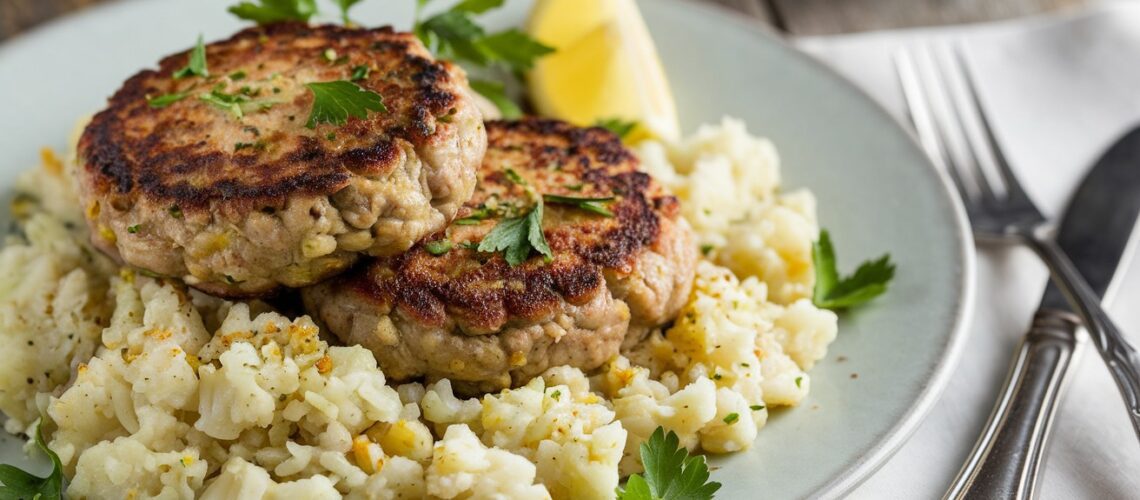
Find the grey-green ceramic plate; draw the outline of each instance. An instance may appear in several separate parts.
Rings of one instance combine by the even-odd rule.
[[[686,132],[728,114],[745,119],[753,132],[770,137],[780,150],[787,188],[808,186],[818,195],[821,223],[833,233],[843,268],[850,269],[859,260],[889,251],[898,264],[898,275],[889,293],[867,307],[842,315],[839,336],[826,359],[813,370],[812,394],[800,407],[775,414],[750,451],[714,460],[714,478],[723,483],[722,498],[788,498],[841,495],[871,473],[905,440],[939,396],[962,344],[972,291],[973,248],[957,199],[903,129],[864,95],[848,83],[736,14],[678,0],[642,0],[641,6],[669,75]],[[234,0],[121,0],[62,19],[0,46],[0,153],[0,186],[9,186],[19,171],[36,165],[39,146],[63,146],[76,117],[96,111],[125,78],[164,55],[190,46],[201,31],[209,39],[224,37],[242,25],[224,11]],[[366,24],[410,25],[412,0],[368,0],[360,4],[355,16]],[[488,23],[520,23],[530,7],[527,0],[510,0],[506,8],[487,17]],[[0,440],[0,461],[23,461],[18,440]]]

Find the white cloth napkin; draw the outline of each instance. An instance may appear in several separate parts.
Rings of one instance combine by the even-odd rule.
[[[1140,122],[1140,1],[1102,2],[1078,11],[991,24],[799,39],[795,43],[857,83],[904,122],[905,107],[892,64],[894,54],[905,45],[934,40],[950,40],[961,43],[978,85],[980,95],[1009,160],[1028,192],[1049,216],[1059,215],[1085,172],[1115,139]],[[938,498],[956,475],[988,417],[1014,351],[1038,303],[1047,278],[1045,267],[1026,249],[979,248],[976,312],[963,358],[939,403],[903,448],[852,494],[853,498]],[[1113,382],[1092,344],[1084,345],[1058,413],[1039,488],[1042,498],[1140,498],[1140,448]],[[1140,266],[1127,266],[1128,257],[1109,296],[1110,312],[1135,346],[1140,344]]]

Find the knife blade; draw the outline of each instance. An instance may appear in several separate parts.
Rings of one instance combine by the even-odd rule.
[[[1078,352],[1078,331],[1080,320],[1061,289],[1051,279],[1031,326],[1017,352],[1005,385],[986,426],[973,451],[947,493],[945,498],[1032,498],[1051,424],[1073,358]],[[1098,298],[1104,298],[1132,237],[1140,209],[1140,127],[1119,138],[1098,161],[1082,182],[1063,217],[1056,239],[1057,244],[1070,259]]]
[[[1118,265],[1130,239],[1140,210],[1140,127],[1120,138],[1102,157],[1086,177],[1075,194],[1062,220],[1056,239],[1059,246],[1070,258],[1097,296],[1103,298],[1117,270]],[[1051,281],[1043,296],[1041,308],[1072,311],[1071,306],[1059,287]]]

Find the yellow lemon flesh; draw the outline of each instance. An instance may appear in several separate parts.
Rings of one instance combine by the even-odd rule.
[[[672,140],[680,135],[675,103],[654,45],[634,0],[537,0],[528,23],[529,34],[540,42],[555,48],[556,52],[539,59],[528,76],[530,96],[539,113],[581,125],[592,125],[600,120],[617,119],[638,123],[632,138],[650,136]]]

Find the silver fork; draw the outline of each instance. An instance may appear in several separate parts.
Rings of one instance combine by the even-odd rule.
[[[1101,307],[1099,299],[1051,236],[1053,227],[1029,198],[1006,161],[976,94],[968,66],[959,50],[944,44],[923,46],[897,54],[896,67],[915,129],[926,152],[952,179],[964,202],[976,238],[979,242],[1024,244],[1033,249],[1047,265],[1055,282],[1081,317],[1095,346],[1107,364],[1125,401],[1134,430],[1140,439],[1140,358]],[[1025,436],[1026,450],[1003,450],[1006,460],[1025,460],[1033,470],[1019,471],[1031,475],[1036,473],[1037,461],[1055,405],[1046,400],[1040,414],[1023,413],[1023,418],[1038,419],[1030,426],[1035,434]],[[1061,376],[1067,363],[1056,367],[1055,373],[1041,375]],[[1057,391],[1039,394],[1041,398],[1056,398]]]

